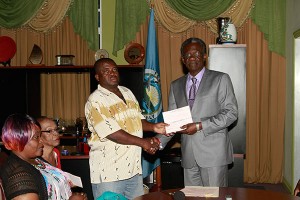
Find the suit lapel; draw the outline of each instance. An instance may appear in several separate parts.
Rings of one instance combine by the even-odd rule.
[[[210,71],[210,70],[206,68],[200,83],[196,93],[195,102],[198,96],[199,99],[198,95],[199,96],[201,96],[201,94],[205,86],[206,80],[209,75]]]
[[[187,76],[189,75],[185,75],[182,81],[184,82],[181,84],[180,85],[182,86],[181,91],[184,91],[184,95],[186,104],[188,105],[188,100],[186,88],[187,80]]]
[[[199,100],[202,95],[204,90],[205,90],[207,78],[209,77],[210,72],[211,71],[206,68],[200,83],[196,93],[194,104],[192,110],[199,109],[199,106],[201,105],[201,101],[200,103]]]

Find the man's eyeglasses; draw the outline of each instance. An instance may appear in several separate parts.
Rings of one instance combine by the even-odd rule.
[[[109,69],[106,68],[106,69],[101,70],[101,73],[105,76],[106,76],[112,73],[117,73],[118,72],[118,68],[116,66],[115,68]]]
[[[192,54],[192,53],[185,54],[184,57],[186,59],[188,59],[192,57],[199,58],[201,57],[201,53],[198,51]]]
[[[54,134],[52,135],[56,134],[59,134],[59,129],[52,129],[50,130],[45,130],[41,131],[42,133],[45,132],[43,133]]]

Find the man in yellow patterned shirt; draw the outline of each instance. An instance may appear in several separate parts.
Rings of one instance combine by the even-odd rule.
[[[162,123],[151,123],[146,120],[141,113],[138,102],[132,92],[127,88],[119,85],[119,75],[116,63],[111,58],[102,58],[94,63],[95,73],[95,77],[98,82],[98,87],[90,96],[85,106],[85,113],[91,135],[88,142],[91,148],[89,153],[90,157],[90,172],[93,194],[95,199],[103,194],[103,192],[108,191],[123,194],[127,199],[132,199],[143,194],[143,185],[141,163],[141,149],[153,155],[159,147],[159,141],[156,137],[148,138],[143,138],[143,131],[151,131],[162,134],[166,134],[165,127],[168,124]]]

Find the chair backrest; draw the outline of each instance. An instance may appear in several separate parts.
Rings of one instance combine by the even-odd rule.
[[[4,163],[8,157],[8,154],[2,150],[1,145],[0,148],[0,169],[1,167]],[[4,190],[2,185],[2,181],[0,177],[0,200],[6,200],[5,193],[4,195]]]
[[[0,177],[0,200],[6,200],[5,194],[4,191],[2,184],[2,181]]]

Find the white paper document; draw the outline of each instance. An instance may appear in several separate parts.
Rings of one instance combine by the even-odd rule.
[[[194,197],[219,197],[219,187],[211,187],[193,186],[186,186],[185,188],[181,190],[185,195],[185,196]]]
[[[83,188],[81,178],[79,177],[64,171],[64,172],[68,177],[70,181],[71,181],[74,186],[77,186]]]
[[[189,106],[184,106],[186,107],[183,107],[169,111],[168,111],[161,113],[163,114],[164,122],[170,125],[166,127],[166,132],[169,133],[176,132],[182,130],[180,127],[184,125],[189,123],[193,123],[193,122]]]

